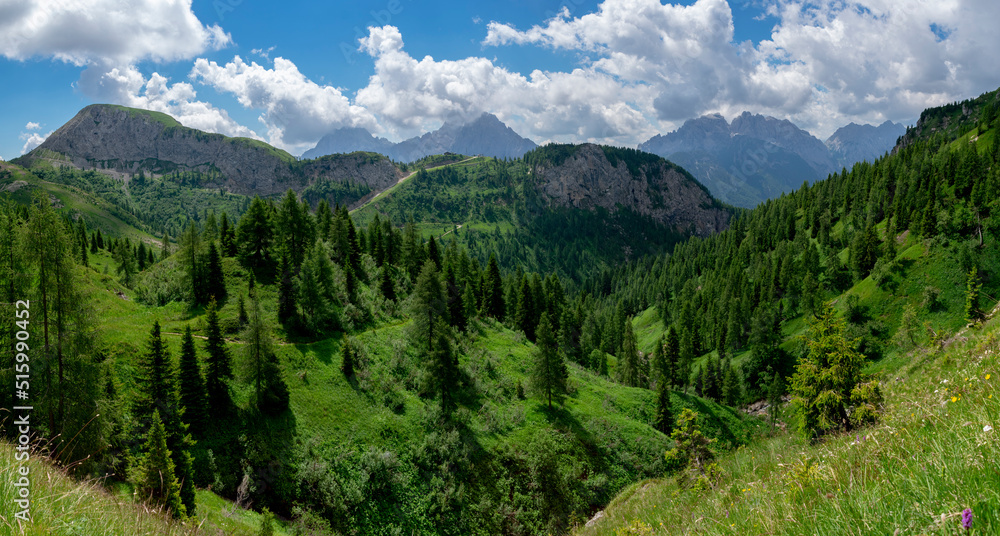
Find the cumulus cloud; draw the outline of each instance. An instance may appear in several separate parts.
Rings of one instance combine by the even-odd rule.
[[[735,42],[733,14],[727,0],[698,0],[690,5],[661,4],[658,0],[605,0],[595,12],[573,18],[565,7],[556,17],[523,31],[496,20],[488,24],[483,46],[537,46],[580,53],[584,70],[610,76],[624,88],[646,85],[654,96],[650,102],[627,102],[630,109],[657,120],[663,130],[686,118],[716,111],[731,116],[745,109],[789,118],[823,136],[849,121],[912,120],[924,108],[994,88],[1000,83],[1000,56],[986,52],[1000,44],[1000,36],[991,28],[1000,17],[1000,4],[990,0],[899,1],[881,0],[772,0],[766,13],[778,21],[769,38],[757,44]]]
[[[117,0],[36,0],[23,2],[4,2],[0,7],[0,54],[15,61],[37,57],[51,57],[81,66],[96,60],[110,61],[126,64],[142,60],[171,61],[190,58],[209,49],[218,49],[229,44],[232,38],[217,25],[204,26],[191,10],[191,0],[135,0],[123,3]]]
[[[25,141],[20,154],[22,155],[30,151],[42,143],[52,133],[51,131],[43,135],[36,132],[22,132],[19,137],[21,139]],[[28,124],[32,126],[32,123]]]
[[[374,116],[367,110],[351,102],[337,87],[320,85],[306,78],[291,61],[276,56],[271,69],[253,62],[248,64],[237,55],[232,61],[223,65],[203,59],[197,59],[190,74],[191,79],[208,85],[217,90],[233,94],[244,107],[262,110],[259,120],[267,127],[269,142],[297,153],[309,148],[323,135],[339,127],[362,127],[373,131],[378,127]]]
[[[40,129],[40,124],[36,122],[29,122],[24,126],[25,130],[36,130]]]
[[[480,57],[438,61],[429,56],[416,60],[405,51],[402,37],[398,29],[391,25],[378,28],[369,28],[369,35],[360,40],[361,49],[375,60],[375,72],[367,86],[357,92],[356,103],[367,108],[377,116],[387,136],[399,138],[432,129],[444,122],[461,122],[470,120],[484,112],[492,112],[521,133],[537,140],[592,141],[613,142],[623,135],[631,136],[648,128],[648,123],[629,102],[651,98],[641,85],[622,84],[611,75],[588,68],[579,68],[569,72],[547,72],[536,70],[526,76],[495,65],[491,60]]]
[[[134,66],[117,67],[100,64],[87,68],[82,74],[78,86],[85,95],[99,102],[111,102],[133,107],[163,112],[175,118],[182,124],[192,128],[234,136],[240,136],[261,139],[256,133],[232,119],[226,111],[206,102],[197,100],[197,94],[192,84],[185,82],[170,83],[167,78],[155,72],[147,78]]]

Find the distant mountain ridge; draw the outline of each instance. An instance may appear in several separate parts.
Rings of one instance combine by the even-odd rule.
[[[804,182],[812,182],[825,178],[828,174],[861,160],[874,160],[891,149],[902,130],[902,126],[887,122],[878,128],[867,125],[841,128],[826,144],[789,121],[744,111],[729,123],[718,113],[686,121],[679,129],[665,135],[657,135],[639,145],[639,149],[664,157],[685,167],[720,200],[739,206],[751,207],[765,200],[796,189]]]
[[[890,121],[886,121],[877,127],[870,125],[860,125],[852,123],[840,128],[824,142],[836,160],[839,167],[850,168],[855,162],[866,161],[871,162],[882,156],[896,145],[898,139],[905,134],[906,130],[905,126]]]
[[[245,195],[274,196],[290,189],[300,192],[311,187],[313,191],[339,191],[330,184],[352,183],[368,191],[381,191],[396,183],[403,173],[385,156],[360,152],[299,161],[286,152],[260,141],[247,138],[234,138],[185,127],[166,114],[120,106],[99,104],[87,106],[33,150],[16,161],[29,168],[38,159],[87,170],[94,169],[125,179],[140,172],[157,175],[179,172],[198,172],[203,174],[203,188],[214,188]],[[330,203],[342,201],[334,196]]]
[[[427,156],[449,152],[461,154],[490,156],[500,158],[519,158],[537,146],[534,142],[517,134],[514,130],[504,124],[494,114],[484,113],[476,119],[466,124],[446,123],[437,130],[396,143],[383,138],[377,138],[363,128],[349,127],[338,129],[324,136],[314,148],[303,153],[302,158],[310,158],[339,153],[348,153],[361,150],[381,153],[398,162],[411,162]]]

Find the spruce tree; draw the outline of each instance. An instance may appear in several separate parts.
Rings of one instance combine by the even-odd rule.
[[[147,350],[140,362],[136,400],[133,411],[140,423],[144,420],[150,418],[153,412],[159,410],[165,421],[172,419],[175,411],[175,390],[171,362],[168,349],[161,337],[161,329],[158,320],[154,321],[147,344]]]
[[[486,276],[484,280],[483,296],[484,304],[484,314],[497,320],[502,321],[505,315],[505,307],[503,283],[495,256],[491,255],[488,264]]]
[[[207,430],[207,416],[208,406],[205,387],[190,326],[186,326],[182,341],[178,372],[180,404],[183,409],[183,420],[190,425],[191,434],[199,438],[205,437]]]
[[[467,326],[477,315],[477,311],[476,298],[473,289],[473,285],[469,283],[465,283],[462,298],[463,313]]]
[[[186,290],[191,304],[201,303],[201,299],[205,287],[202,278],[204,272],[201,262],[201,254],[202,246],[201,237],[193,220],[190,220],[187,228],[181,236],[179,246],[179,252],[182,268],[184,272]]]
[[[223,212],[221,217],[220,232],[220,252],[223,257],[234,257],[236,254],[236,245],[235,228],[231,226],[226,212]]]
[[[968,322],[973,323],[977,322],[983,319],[985,314],[980,305],[980,295],[982,284],[979,280],[977,267],[973,266],[969,272],[967,278],[967,287],[965,309],[965,315]]]
[[[450,341],[445,334],[439,333],[433,349],[430,354],[430,368],[429,372],[435,386],[441,397],[441,407],[445,415],[449,415],[456,405],[454,392],[457,388],[458,374],[456,359]]]
[[[630,320],[626,317],[623,322],[621,350],[619,351],[617,376],[620,382],[626,385],[634,387],[638,387],[642,385],[644,380],[642,367],[640,366],[636,337]]]
[[[674,419],[668,388],[665,381],[660,381],[657,392],[657,410],[654,424],[654,428],[663,433],[669,435],[673,429]]]
[[[273,341],[256,293],[252,293],[249,311],[249,322],[241,337],[246,343],[244,347],[245,361],[254,390],[254,403],[257,408],[267,414],[276,415],[287,409],[289,401],[289,391],[282,377],[280,367],[273,349]]]
[[[515,327],[521,330],[529,340],[535,341],[535,328],[537,325],[534,320],[535,312],[534,297],[530,287],[530,283],[526,277],[522,277],[518,283],[517,303],[514,315],[514,319]]]
[[[552,401],[554,397],[558,401],[566,391],[568,376],[568,371],[562,355],[559,350],[547,313],[543,313],[536,332],[537,336],[535,347],[534,366],[532,372],[533,385],[538,389],[547,400],[549,409],[552,409]]]
[[[278,295],[277,320],[283,325],[290,328],[291,324],[294,319],[297,311],[296,294],[291,265],[287,253],[282,252],[279,268],[279,274],[280,280],[278,286]],[[317,289],[311,289],[313,292]]]
[[[139,458],[134,482],[141,496],[148,496],[152,503],[164,506],[170,510],[174,517],[179,518],[185,517],[187,513],[180,496],[180,485],[175,475],[175,466],[168,448],[165,428],[160,416],[159,411],[154,409],[151,418],[151,423],[143,449],[144,454]]]
[[[206,334],[207,338],[205,348],[207,354],[206,365],[206,389],[208,401],[209,413],[213,418],[224,418],[231,409],[232,403],[226,379],[232,378],[232,368],[230,355],[221,330],[216,303],[212,300],[206,308]]]
[[[166,229],[161,240],[161,258],[164,259],[168,257],[171,253],[170,246],[170,237]]]
[[[246,267],[252,270],[267,270],[270,266],[270,253],[273,233],[266,205],[259,197],[255,196],[246,212],[240,219],[236,231],[236,238],[239,260]]]
[[[413,327],[413,344],[419,348],[425,348],[429,351],[433,350],[433,345],[436,339],[438,324],[443,322],[447,316],[447,306],[435,263],[429,259],[424,263],[415,286],[412,303]]]
[[[682,376],[680,372],[680,342],[676,330],[670,325],[664,338],[662,364],[663,362],[663,374],[666,382],[669,386],[682,387],[686,386],[687,381],[682,381]]]
[[[208,300],[212,300],[221,301],[225,299],[226,293],[225,279],[222,266],[221,258],[214,242],[209,244],[207,256],[205,288]]]
[[[390,271],[392,266],[387,263],[381,267],[380,291],[385,299],[388,301],[395,301],[397,296],[395,290]]]

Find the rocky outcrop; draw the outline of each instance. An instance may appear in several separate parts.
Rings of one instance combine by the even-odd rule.
[[[531,170],[538,178],[540,191],[551,203],[561,206],[591,210],[598,207],[613,211],[624,207],[649,216],[660,222],[685,230],[693,228],[695,234],[705,236],[722,230],[727,226],[730,213],[711,197],[707,190],[683,170],[660,158],[635,157],[632,171],[625,159],[632,155],[625,154],[623,158],[615,158],[615,154],[626,150],[584,144],[575,148],[571,155],[561,161],[544,159]]]
[[[297,191],[319,180],[350,181],[366,185],[372,190],[384,188],[395,183],[401,175],[399,170],[384,157],[370,154],[340,155],[319,160],[298,161],[286,152],[259,141],[247,138],[233,138],[185,127],[165,114],[111,105],[91,105],[80,111],[77,115],[47,138],[45,142],[22,158],[25,165],[38,158],[50,159],[54,152],[61,155],[60,160],[81,169],[96,169],[126,176],[142,171],[156,175],[178,171],[195,171],[210,174],[215,182],[207,185],[239,194],[269,196],[281,193],[290,188]]]
[[[446,123],[438,130],[394,144],[384,138],[375,138],[367,130],[360,128],[341,128],[323,137],[316,147],[304,153],[303,157],[313,158],[323,155],[361,151],[379,152],[398,162],[412,162],[427,156],[449,152],[467,155],[480,155],[501,158],[518,158],[536,147],[536,143],[520,136],[492,114],[484,113],[478,119],[466,124]]]

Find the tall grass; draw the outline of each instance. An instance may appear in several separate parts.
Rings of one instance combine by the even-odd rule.
[[[840,535],[967,534],[961,527],[961,512],[968,507],[974,515],[971,534],[1000,534],[1000,450],[1000,401],[997,326],[995,320],[978,332],[964,331],[947,350],[923,349],[910,353],[908,365],[882,380],[888,403],[881,424],[811,445],[786,433],[721,457],[726,476],[716,489],[702,492],[678,489],[671,478],[635,483],[608,506],[604,516],[589,527],[580,527],[577,534],[737,534]]]

